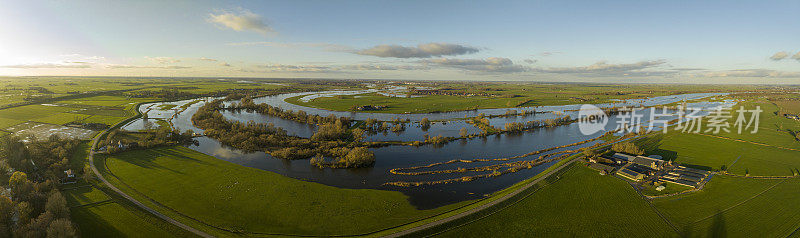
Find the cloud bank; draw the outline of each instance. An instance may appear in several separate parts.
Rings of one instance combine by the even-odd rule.
[[[446,43],[428,43],[426,44],[420,44],[415,47],[409,47],[397,45],[380,45],[370,48],[361,50],[354,52],[357,54],[381,57],[402,58],[424,58],[470,54],[479,52],[480,49],[473,47],[456,44]]]
[[[511,73],[528,71],[529,68],[519,65],[513,63],[513,61],[507,58],[497,57],[491,57],[484,59],[452,59],[446,58],[423,60],[419,61],[425,65],[429,65],[453,68],[471,71],[502,73]]]
[[[536,71],[545,73],[588,74],[617,75],[628,75],[632,73],[660,73],[656,71],[652,72],[641,71],[641,70],[660,66],[665,64],[667,60],[649,60],[626,64],[610,64],[604,61],[601,61],[588,66],[570,67],[560,67],[537,69]]]

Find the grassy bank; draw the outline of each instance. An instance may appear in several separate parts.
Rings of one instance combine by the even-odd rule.
[[[180,221],[216,235],[229,236],[237,232],[253,235],[284,234],[307,235],[350,235],[370,232],[403,224],[452,209],[463,204],[455,204],[429,210],[418,210],[409,204],[406,196],[399,192],[361,189],[342,189],[285,177],[274,173],[237,165],[182,147],[167,147],[157,149],[133,151],[98,159],[105,162],[114,177],[109,180],[138,200],[150,204],[158,203],[164,207],[151,206]]]

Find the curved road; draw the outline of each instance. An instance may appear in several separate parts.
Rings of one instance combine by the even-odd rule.
[[[117,126],[114,126],[109,129],[104,131],[93,139],[93,142],[89,154],[88,159],[92,170],[99,180],[103,182],[105,185],[118,194],[144,210],[163,220],[199,236],[208,238],[213,236],[173,219],[168,216],[161,213],[151,208],[136,200],[132,197],[126,194],[122,191],[110,183],[106,180],[96,167],[93,158],[96,149],[100,139],[105,134],[110,130]],[[137,109],[138,112],[138,106]]]

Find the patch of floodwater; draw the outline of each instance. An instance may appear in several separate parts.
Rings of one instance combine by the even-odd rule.
[[[89,130],[75,127],[70,127],[58,125],[32,122],[26,122],[11,127],[6,130],[12,131],[15,136],[22,138],[23,141],[27,142],[33,138],[40,139],[45,139],[52,135],[56,135],[63,138],[86,140],[91,139],[98,131]]]

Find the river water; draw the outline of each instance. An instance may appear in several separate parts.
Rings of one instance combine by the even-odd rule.
[[[245,153],[239,150],[222,145],[216,140],[206,137],[197,138],[199,143],[188,148],[237,164],[270,171],[294,178],[344,188],[396,190],[408,195],[411,203],[421,209],[432,208],[455,202],[479,198],[540,173],[553,163],[546,164],[493,178],[439,185],[429,185],[414,187],[398,187],[383,184],[395,181],[431,181],[479,174],[487,172],[474,172],[418,176],[396,175],[388,172],[393,168],[425,165],[457,159],[487,159],[517,156],[538,150],[584,141],[602,135],[604,131],[588,135],[581,134],[577,123],[557,127],[537,129],[521,133],[496,135],[487,137],[455,141],[441,146],[429,145],[417,147],[409,146],[391,146],[372,149],[376,156],[376,164],[370,168],[348,169],[321,169],[311,166],[308,160],[290,160],[276,159],[263,152]],[[404,133],[387,132],[367,136],[368,141],[404,141],[421,140],[424,134],[432,135],[457,136],[460,128],[467,128],[472,134],[481,131],[459,119],[484,113],[488,115],[504,114],[509,109],[484,109],[473,111],[419,114],[393,114],[337,112],[299,106],[287,103],[283,99],[300,95],[310,95],[315,93],[294,93],[254,99],[255,103],[266,103],[286,109],[303,110],[310,114],[346,116],[359,120],[370,118],[389,121],[393,118],[408,118],[412,120]],[[293,135],[307,137],[313,134],[317,127],[297,122],[246,111],[236,112],[226,111],[222,114],[230,120],[272,123]],[[507,122],[536,120],[560,117],[564,115],[577,116],[579,105],[513,108],[517,110],[534,110],[543,112],[527,116],[491,118],[491,124],[500,127]],[[203,132],[191,124],[191,117],[205,101],[188,106],[184,111],[173,116],[163,110],[156,110],[158,103],[143,105],[139,110],[148,111],[151,118],[170,118],[174,128]],[[620,102],[613,105],[652,106],[687,100],[713,97],[720,95],[707,93],[656,97],[649,99]],[[468,168],[510,162],[457,163],[433,168],[440,169]],[[415,121],[425,117],[434,120],[444,120],[434,123],[428,131],[423,131]],[[713,108],[724,104],[729,105],[733,102],[714,102],[690,103],[691,107]],[[605,130],[614,130],[619,116],[611,116]],[[139,119],[124,128],[131,130],[138,129],[136,125],[145,124]],[[588,146],[603,141],[597,141],[583,145],[555,150],[548,153]],[[644,122],[649,119],[650,110],[639,110]],[[536,159],[539,155],[527,157],[511,161]],[[181,105],[195,100],[168,103]],[[657,119],[670,120],[676,117],[662,117]]]

